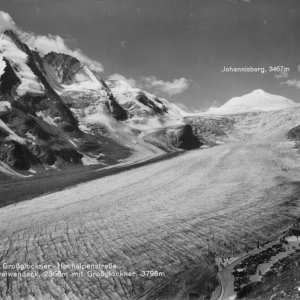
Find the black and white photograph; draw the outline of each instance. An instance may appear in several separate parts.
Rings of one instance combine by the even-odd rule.
[[[0,300],[300,300],[300,0],[0,0]]]

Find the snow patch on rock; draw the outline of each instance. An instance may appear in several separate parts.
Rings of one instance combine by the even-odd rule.
[[[13,42],[9,37],[2,35],[0,39],[0,52],[2,52],[2,56],[6,58],[10,62],[19,78],[21,80],[21,84],[18,86],[17,91],[18,95],[21,96],[27,93],[31,93],[36,94],[44,93],[44,89],[39,80],[33,73],[27,64],[28,57],[26,53],[20,50]]]
[[[25,140],[19,136],[12,130],[0,119],[0,129],[1,129],[8,134],[7,140],[8,139],[13,140],[19,143],[24,145],[25,144],[26,144]]]
[[[11,104],[7,101],[1,101],[0,104],[0,114],[8,112],[11,107]]]
[[[3,173],[10,176],[23,178],[28,177],[30,177],[19,173],[15,171],[6,164],[4,162],[0,161],[0,173]]]
[[[96,91],[101,90],[102,86],[102,85],[92,72],[90,70],[88,67],[84,66],[75,76],[75,83],[69,85],[63,84],[62,87],[64,88],[64,92],[75,92],[88,90],[92,90]]]
[[[3,55],[0,54],[0,78],[3,74],[6,66],[6,63],[5,63]]]

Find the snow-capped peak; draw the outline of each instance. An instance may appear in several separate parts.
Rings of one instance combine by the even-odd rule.
[[[15,23],[9,14],[5,12],[0,10],[0,34],[7,30],[14,30],[16,29],[16,25]]]
[[[270,111],[286,109],[294,107],[299,107],[300,105],[289,99],[282,96],[276,95],[271,94],[261,89],[257,89],[248,94],[239,97],[235,97],[230,99],[226,103],[219,107],[213,107],[208,110],[205,114],[213,114],[217,115],[245,113],[247,112],[262,111]]]

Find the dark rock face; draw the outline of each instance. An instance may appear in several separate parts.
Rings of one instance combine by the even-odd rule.
[[[137,97],[136,101],[137,100],[144,105],[150,108],[154,111],[155,114],[157,114],[161,115],[167,112],[168,111],[167,107],[163,106],[162,107],[162,108],[158,106],[155,102],[155,101],[150,100],[145,94],[141,92]],[[158,99],[156,99],[157,102],[161,104],[163,103]]]
[[[99,151],[101,149],[101,145],[99,145],[99,143],[91,141],[87,141],[89,142],[84,142],[79,148],[80,151],[84,152],[88,152]]]
[[[11,167],[18,170],[29,170],[32,164],[36,164],[39,162],[38,160],[25,146],[18,143],[14,141],[1,141],[0,144],[0,160],[5,162],[6,163]]]
[[[124,121],[124,120],[128,119],[128,115],[126,110],[116,101],[112,94],[109,95],[108,107],[109,105],[109,110],[111,114],[116,120],[120,121]]]
[[[74,77],[77,72],[82,68],[82,65],[79,60],[69,55],[63,54],[62,53],[50,52],[43,57],[43,62],[50,68],[52,72],[55,76],[59,83],[65,84],[69,84],[73,83]]]
[[[200,147],[204,144],[194,135],[191,125],[186,125],[176,128],[167,128],[148,133],[144,135],[143,140],[167,152],[173,152],[178,149],[189,150],[195,149]]]
[[[6,66],[2,75],[0,79],[0,93],[3,95],[5,95],[12,92],[14,87],[18,86],[21,82],[17,75],[16,76],[15,72],[9,62],[5,59],[4,59]]]
[[[286,138],[293,140],[300,141],[300,125],[297,126],[293,128],[288,132],[286,136],[288,137]]]
[[[41,145],[28,145],[28,147],[33,155],[38,158],[41,163],[51,166],[52,165],[56,162],[57,157],[54,152],[51,149],[49,146],[40,144]]]
[[[53,151],[55,154],[60,157],[65,161],[69,163],[80,163],[83,156],[82,154],[77,152],[75,149],[69,148],[61,148],[63,149]]]
[[[40,166],[43,164],[52,165],[60,158],[67,163],[73,164],[77,164],[81,163],[81,159],[83,155],[72,148],[65,146],[65,148],[57,149],[52,149],[47,145],[34,145],[32,144],[22,145],[14,141],[0,141],[0,160],[4,162],[14,169],[24,171],[29,169],[34,166]],[[53,148],[59,148],[56,144]]]
[[[16,169],[23,170],[27,170],[33,166],[52,165],[57,161],[57,157],[60,157],[67,162],[75,163],[79,163],[82,156],[76,149],[72,149],[64,138],[60,136],[59,131],[55,131],[52,126],[46,123],[39,118],[24,111],[18,102],[13,102],[11,111],[2,117],[2,119],[18,136],[27,138],[26,144],[22,145],[14,141],[7,141],[3,140],[1,146],[1,160],[5,162],[10,166]],[[68,152],[70,155],[69,159],[67,156]],[[7,134],[3,133],[6,138]]]
[[[194,149],[199,148],[202,144],[197,138],[194,134],[192,128],[189,124],[182,127],[173,138],[172,141],[173,145],[177,148],[178,148],[186,150],[190,150]]]

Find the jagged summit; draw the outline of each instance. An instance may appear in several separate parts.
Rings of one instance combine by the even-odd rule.
[[[245,113],[247,112],[262,111],[270,111],[286,109],[295,107],[299,107],[300,105],[289,99],[282,96],[276,95],[271,94],[261,89],[257,89],[247,94],[239,97],[230,98],[226,103],[219,107],[213,107],[208,110],[205,114],[213,114],[217,115]]]

